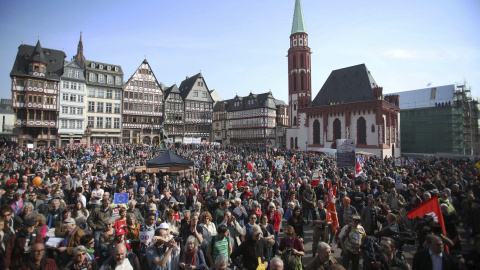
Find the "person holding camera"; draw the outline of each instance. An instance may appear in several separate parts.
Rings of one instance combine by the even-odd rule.
[[[147,252],[146,251],[148,265],[150,269],[155,270],[163,270],[170,269],[170,261],[169,263],[170,256],[176,244],[175,240],[173,238],[168,241],[168,226],[162,226],[155,230],[155,235],[152,239],[153,246],[148,247]]]
[[[388,237],[382,237],[380,243],[380,250],[384,253],[386,257],[387,265],[389,268],[396,267],[402,270],[409,270],[409,268],[408,264],[398,259],[396,255],[396,247],[395,242],[392,238]]]

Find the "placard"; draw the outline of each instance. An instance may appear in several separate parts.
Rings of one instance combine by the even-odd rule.
[[[121,209],[117,208],[114,208],[112,212],[112,217],[113,219],[117,219],[120,218],[119,211]]]
[[[154,231],[142,231],[144,232],[139,232],[139,235],[141,243],[145,243],[147,241],[151,241],[151,240],[154,236]]]
[[[28,149],[32,149],[34,147],[33,144],[27,144],[27,147]]]

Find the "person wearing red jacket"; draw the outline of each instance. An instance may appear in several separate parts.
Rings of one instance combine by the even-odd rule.
[[[277,211],[274,203],[272,202],[271,202],[268,207],[268,210],[265,211],[265,213],[268,218],[268,222],[273,225],[274,228],[278,236],[279,231],[279,227],[281,223],[281,217],[279,211]]]
[[[27,260],[22,261],[21,265],[19,269],[24,270],[38,269],[49,270],[58,270],[58,268],[54,259],[44,257],[45,252],[45,248],[44,244],[40,243],[37,243],[32,246]]]

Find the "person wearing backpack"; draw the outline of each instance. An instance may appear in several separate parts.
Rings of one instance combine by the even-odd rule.
[[[360,225],[361,221],[361,217],[355,214],[352,218],[352,223],[347,225],[343,227],[339,235],[339,240],[342,250],[342,266],[347,270],[351,262],[352,266],[352,270],[358,270],[359,266],[359,262],[361,255],[361,246],[362,242],[366,237],[366,233],[363,227]]]
[[[278,253],[280,254],[282,259],[284,263],[284,270],[302,270],[302,257],[305,256],[305,253],[302,242],[295,235],[295,231],[292,226],[288,226],[285,230],[285,238],[281,239]]]
[[[207,261],[210,267],[213,267],[217,257],[221,255],[225,256],[229,261],[232,251],[232,246],[230,242],[229,231],[226,225],[223,224],[217,227],[217,235],[212,237],[207,241],[207,245],[206,252]]]

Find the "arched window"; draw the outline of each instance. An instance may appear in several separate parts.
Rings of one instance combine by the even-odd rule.
[[[298,139],[299,138],[295,137],[295,149],[299,148],[298,147]]]
[[[297,120],[296,116],[294,116],[293,121],[293,126],[296,126],[297,124]]]
[[[293,64],[293,68],[296,68],[296,55],[293,55],[293,60],[292,58]]]
[[[304,54],[301,54],[301,67],[304,67]]]
[[[290,148],[293,149],[294,147],[294,141],[292,136],[290,139]]]
[[[357,144],[361,144],[365,145],[367,144],[366,137],[366,120],[362,117],[360,117],[357,121]]]
[[[333,123],[334,140],[341,139],[341,123],[339,119],[337,118],[336,118]]]
[[[304,89],[304,75],[302,72],[301,77],[301,89],[299,89],[303,91]]]
[[[313,124],[313,143],[316,144],[320,144],[320,124],[318,120],[315,120]]]
[[[297,86],[296,88],[297,83],[297,79],[295,75],[293,77],[293,90],[296,91],[297,91]]]

